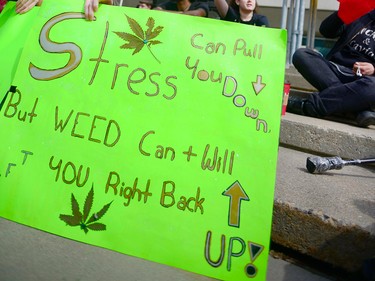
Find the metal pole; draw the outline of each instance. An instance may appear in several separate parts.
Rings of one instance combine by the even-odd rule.
[[[302,0],[300,4],[299,16],[298,31],[297,45],[296,46],[297,49],[301,47],[302,46],[302,42],[304,30],[304,26],[305,10],[305,2],[306,1]]]
[[[316,22],[317,6],[318,0],[310,0],[310,12],[309,21],[307,38],[307,42],[306,46],[309,48],[313,49],[314,48],[315,34],[316,26]]]
[[[281,25],[281,29],[285,29],[286,27],[287,20],[288,4],[288,0],[283,0],[282,9],[282,13],[281,22],[280,27]]]
[[[292,55],[291,51],[292,47],[292,40],[293,26],[294,10],[295,4],[295,0],[291,0],[290,3],[288,14],[288,26],[287,28],[288,32],[288,36],[287,41],[288,39],[287,46],[287,65],[289,66],[291,63],[291,59]]]
[[[296,1],[294,11],[293,24],[292,35],[291,44],[290,57],[292,58],[293,55],[296,49],[297,45],[298,28],[299,20],[300,12],[299,14],[300,6],[300,2],[305,0],[297,0],[297,3]],[[292,62],[292,59],[291,60]]]

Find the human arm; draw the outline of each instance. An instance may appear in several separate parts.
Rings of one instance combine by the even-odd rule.
[[[178,1],[177,3],[175,2],[170,1],[162,3],[157,7],[153,9],[158,10],[162,10],[168,12],[182,14],[194,16],[208,17],[209,7],[207,3],[199,2],[194,2],[190,4],[190,2],[188,6],[181,5]]]
[[[42,4],[43,0],[18,0],[16,4],[16,13],[21,14],[25,13],[32,9],[35,6],[39,6]]]
[[[202,8],[197,8],[199,9],[193,10],[182,12],[182,14],[190,15],[195,16],[205,17],[209,14]]]
[[[207,17],[209,12],[209,7],[207,2],[193,2],[189,8],[189,9],[186,10],[182,12],[183,14],[190,15],[194,16]]]
[[[85,12],[85,18],[88,20],[94,20],[94,14],[98,9],[99,3],[111,5],[113,5],[113,0],[85,0],[85,4],[84,8]]]
[[[225,17],[228,11],[229,7],[229,6],[226,0],[214,0],[214,4],[215,4],[217,10],[220,17],[223,18]]]
[[[193,10],[189,11],[181,11],[167,10],[160,7],[155,7],[154,10],[166,11],[166,12],[182,14],[196,16],[206,17],[207,15],[206,11],[202,9]]]

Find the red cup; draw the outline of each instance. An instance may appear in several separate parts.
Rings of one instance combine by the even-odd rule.
[[[288,102],[288,100],[290,89],[290,83],[284,83],[284,91],[283,95],[282,110],[282,115],[285,115],[286,114],[286,110]]]

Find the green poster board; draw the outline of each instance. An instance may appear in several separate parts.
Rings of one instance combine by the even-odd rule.
[[[1,16],[2,28],[17,28],[18,18],[31,18],[32,23],[18,49],[23,49],[21,56],[14,55],[9,67],[17,70],[0,111],[0,216],[48,232],[72,239],[224,280],[265,280],[270,238],[286,52],[286,30],[241,25],[222,21],[126,7],[101,6],[93,22],[84,21],[81,4],[74,0],[47,1],[33,13],[20,16],[10,12]],[[5,49],[8,43],[1,40],[0,47]],[[6,69],[1,69],[2,75],[8,73]]]

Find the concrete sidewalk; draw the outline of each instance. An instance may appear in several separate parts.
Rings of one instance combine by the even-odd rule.
[[[160,264],[129,256],[112,251],[63,238],[0,218],[0,281],[87,281],[150,281],[206,281],[214,279]],[[321,281],[334,280],[314,273],[285,261],[279,259],[275,259],[270,256],[269,260],[267,281]]]

